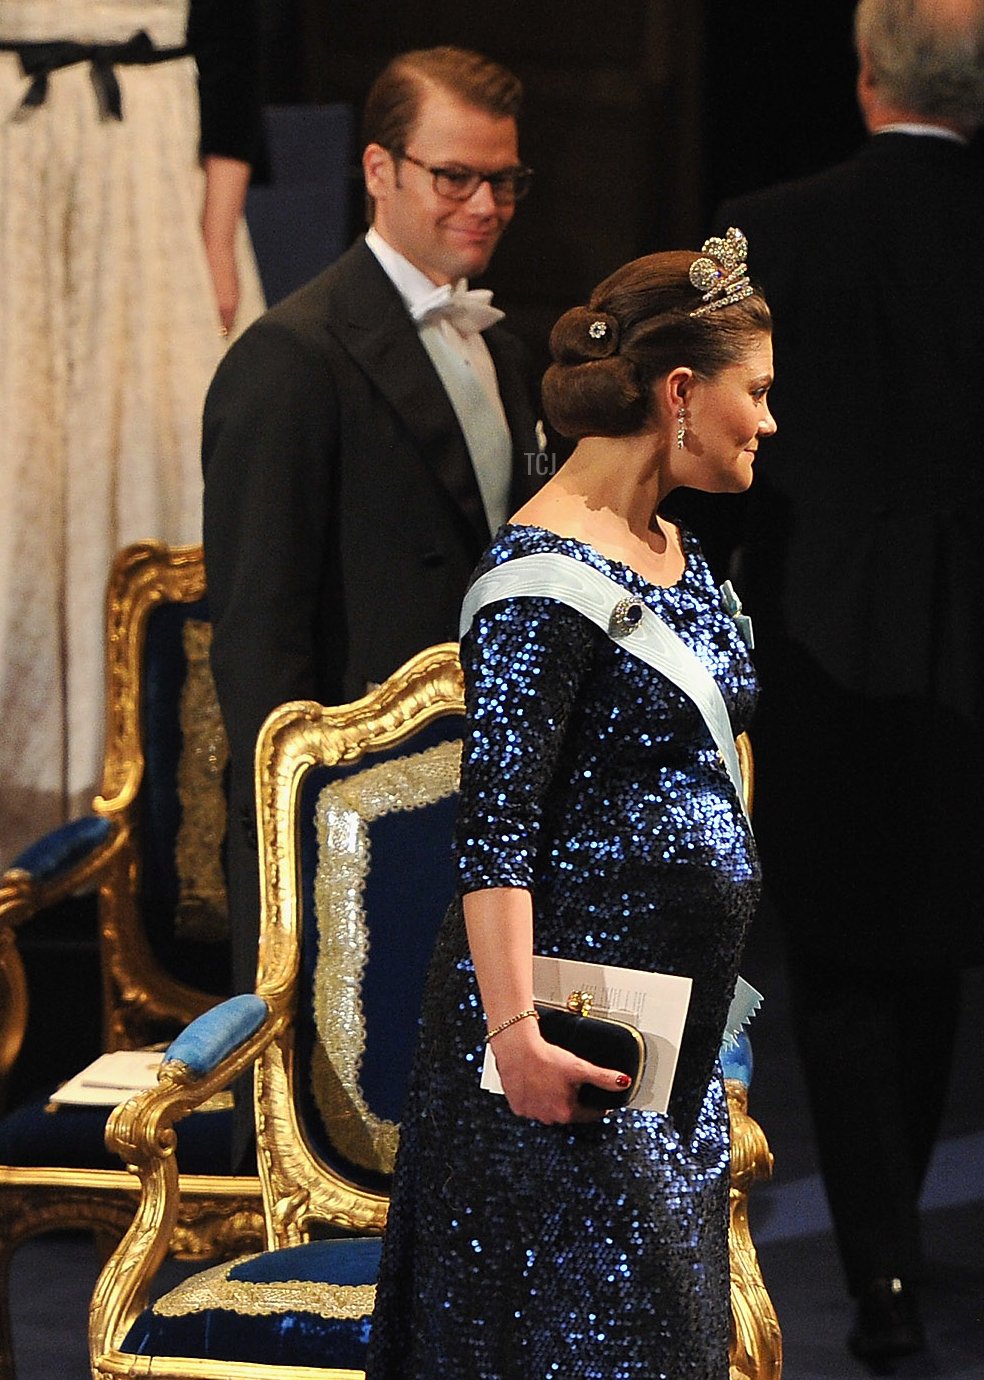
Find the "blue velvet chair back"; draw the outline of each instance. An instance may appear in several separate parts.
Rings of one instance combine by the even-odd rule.
[[[463,693],[455,643],[422,652],[365,700],[333,710],[307,704],[280,707],[261,732],[258,750],[261,784],[261,857],[266,882],[257,992],[275,1006],[283,973],[293,972],[292,1023],[281,1044],[260,1058],[259,1162],[270,1162],[268,1211],[274,1221],[299,1182],[311,1187],[306,1222],[279,1243],[286,1245],[306,1235],[317,1216],[370,1231],[382,1226],[414,1047],[425,978],[439,926],[455,892],[452,848],[463,725]],[[287,929],[293,953],[285,958],[283,935]]]
[[[306,1076],[298,1083],[299,1108],[305,1132],[319,1156],[341,1176],[386,1193],[396,1127],[402,1117],[427,967],[440,922],[454,894],[451,845],[456,803],[456,780],[462,722],[449,716],[426,726],[409,741],[384,752],[368,752],[357,767],[313,770],[305,782],[301,815],[303,854],[302,977],[298,996],[297,1059]],[[438,770],[440,796],[424,805],[400,804],[405,774],[428,773],[443,756],[444,770]],[[389,771],[401,781],[392,794],[385,783]]]
[[[228,913],[222,870],[226,818],[224,766],[228,752],[207,660],[210,631],[207,595],[189,602],[163,602],[148,612],[141,675],[141,734],[144,751],[144,771],[136,803],[140,861],[138,904],[144,933],[157,961],[172,977],[220,997],[230,990]],[[198,759],[198,766],[188,772],[189,759]]]
[[[110,842],[98,872],[102,959],[106,982],[105,1038],[108,1048],[131,1047],[167,1038],[230,991],[229,932],[223,865],[228,747],[209,666],[210,629],[202,547],[170,547],[149,541],[126,548],[115,559],[108,593],[108,727],[101,794],[94,801],[94,812],[110,823]]]

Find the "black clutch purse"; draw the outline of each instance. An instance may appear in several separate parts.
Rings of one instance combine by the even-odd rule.
[[[541,1002],[534,1003],[539,1019],[540,1033],[547,1042],[559,1046],[600,1067],[615,1069],[627,1075],[632,1082],[625,1090],[609,1091],[589,1083],[581,1084],[577,1100],[584,1106],[603,1110],[619,1108],[629,1104],[638,1091],[645,1067],[646,1047],[640,1031],[629,1023],[614,1017],[591,1012],[591,997],[586,993],[572,992],[565,1006]]]

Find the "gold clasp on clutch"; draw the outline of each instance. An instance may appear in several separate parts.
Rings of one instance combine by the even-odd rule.
[[[594,1000],[593,995],[587,991],[573,990],[567,997],[566,1006],[569,1011],[582,1016],[589,1016]]]

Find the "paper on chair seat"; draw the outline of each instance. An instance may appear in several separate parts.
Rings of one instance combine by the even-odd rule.
[[[136,1092],[155,1086],[163,1052],[158,1050],[130,1050],[103,1054],[51,1094],[49,1101],[59,1104],[115,1106]]]
[[[536,1001],[564,1005],[571,991],[590,992],[596,1010],[627,1021],[638,1028],[646,1043],[646,1064],[640,1088],[631,1105],[634,1110],[667,1111],[691,994],[692,980],[688,977],[533,955],[533,986]],[[489,1091],[502,1093],[492,1046],[487,1044],[480,1086]]]

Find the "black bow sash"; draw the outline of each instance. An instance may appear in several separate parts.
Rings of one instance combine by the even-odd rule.
[[[47,97],[49,75],[56,70],[86,62],[91,65],[92,79],[105,114],[120,121],[123,117],[120,87],[114,69],[117,65],[148,65],[187,56],[191,50],[186,47],[156,48],[146,31],[139,31],[123,44],[84,44],[67,41],[36,43],[0,42],[0,50],[14,51],[18,54],[24,75],[31,78],[31,84],[21,104],[21,110],[26,112],[43,105]]]

